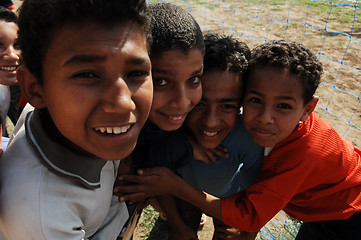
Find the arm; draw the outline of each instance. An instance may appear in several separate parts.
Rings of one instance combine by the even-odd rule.
[[[189,227],[187,226],[181,217],[179,213],[173,196],[167,195],[163,195],[158,197],[157,198],[158,201],[167,218],[168,232],[168,238],[171,239],[198,239],[197,234],[198,233],[194,231]]]
[[[208,194],[194,188],[186,182],[186,181],[175,174],[167,168],[161,167],[153,168],[139,170],[137,175],[128,175],[120,176],[120,180],[136,183],[135,185],[121,186],[115,188],[115,193],[120,196],[120,201],[127,201],[136,202],[152,196],[167,195],[173,195],[190,203],[201,209],[205,212],[221,220],[221,199]]]

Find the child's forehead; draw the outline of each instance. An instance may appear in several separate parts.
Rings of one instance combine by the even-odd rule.
[[[83,39],[85,40],[93,35],[98,35],[99,39],[102,39],[102,36],[109,35],[113,35],[116,37],[117,33],[119,37],[136,34],[141,36],[145,38],[145,33],[142,27],[129,21],[122,21],[116,22],[110,25],[100,22],[88,19],[80,19],[75,21],[60,23],[62,24],[57,25],[51,33],[51,37],[49,39],[49,45],[53,44],[53,43],[58,41],[59,35],[61,35],[67,39],[71,39],[75,37],[79,39]],[[84,34],[78,34],[82,32]],[[112,32],[113,34],[108,35]]]
[[[158,53],[154,53],[152,58],[161,59],[161,58],[165,58],[173,56],[185,56],[194,58],[203,58],[204,54],[202,50],[198,48],[183,49],[177,48],[169,48],[171,49],[166,49],[158,51]]]
[[[229,70],[224,70],[217,68],[211,68],[213,69],[208,69],[203,73],[202,81],[203,97],[208,98],[229,98],[229,96],[233,96],[233,98],[238,98],[241,93],[241,88],[242,80],[241,76],[238,72],[234,72]]]
[[[264,67],[260,68],[255,68],[250,75],[247,81],[246,90],[251,91],[258,93],[262,95],[287,96],[291,96],[298,97],[302,98],[303,88],[302,81],[297,75],[293,74],[286,70],[275,67]]]
[[[282,79],[287,79],[292,82],[296,81],[300,83],[303,81],[299,78],[299,76],[293,73],[288,69],[270,65],[265,65],[267,66],[259,66],[254,68],[250,73],[248,79],[249,77],[251,83],[258,80],[265,78],[272,82],[277,82],[281,80]]]
[[[17,24],[13,22],[9,22],[1,20],[0,21],[0,28],[5,30],[9,32],[12,31],[17,31],[18,29],[18,28]]]

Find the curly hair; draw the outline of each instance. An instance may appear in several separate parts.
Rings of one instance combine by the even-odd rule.
[[[151,20],[152,46],[151,45],[150,55],[159,55],[165,51],[174,49],[179,50],[185,53],[194,48],[197,48],[204,52],[204,44],[202,32],[199,25],[191,15],[184,9],[173,4],[162,2],[164,3],[159,3],[149,4],[148,7]]]
[[[16,24],[18,23],[18,18],[16,14],[12,11],[8,9],[7,9],[4,7],[0,6],[0,21],[8,22],[12,22]]]
[[[245,79],[247,81],[252,72],[257,71],[265,67],[272,67],[297,76],[302,81],[303,91],[303,96],[304,104],[307,104],[312,98],[319,84],[323,70],[322,65],[313,52],[302,44],[297,42],[282,40],[274,40],[255,47],[252,51],[252,58],[249,64]]]
[[[251,52],[247,45],[243,42],[239,41],[231,36],[220,35],[216,34],[209,33],[204,36],[205,47],[204,66],[204,71],[207,71],[207,69],[217,68],[223,70],[229,70],[233,72],[242,73],[248,66],[248,62],[251,57]]]
[[[19,44],[22,52],[24,63],[31,73],[42,83],[42,63],[52,39],[56,37],[56,33],[58,29],[67,24],[89,20],[95,21],[105,27],[112,27],[117,24],[124,22],[133,22],[143,28],[147,40],[147,44],[150,45],[151,39],[149,24],[149,19],[147,13],[147,5],[145,0],[134,0],[130,1],[124,0],[32,0],[25,0],[19,10]]]

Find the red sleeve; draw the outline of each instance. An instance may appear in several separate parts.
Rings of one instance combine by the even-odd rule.
[[[245,191],[223,199],[221,203],[221,209],[222,219],[226,224],[241,230],[249,232],[254,232],[258,231],[281,210],[283,209],[296,193],[299,185],[303,183],[303,178],[294,178],[295,174],[299,174],[298,169],[291,169],[290,171],[280,172],[272,177],[258,181],[252,185]]]

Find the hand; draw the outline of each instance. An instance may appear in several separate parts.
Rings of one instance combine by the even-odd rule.
[[[217,226],[214,234],[214,238],[212,239],[219,240],[217,239],[222,240],[220,239],[229,240],[233,239],[236,240],[254,240],[258,232],[244,232],[238,229],[234,228],[224,225],[220,226]]]
[[[229,156],[227,152],[228,150],[227,148],[221,145],[220,145],[213,149],[207,149],[203,147],[191,136],[187,136],[187,138],[191,144],[193,148],[193,155],[194,159],[202,161],[208,164],[212,162],[216,163],[220,163],[217,157],[218,156],[225,158],[228,158]]]
[[[130,201],[130,203],[138,202],[150,197],[162,195],[172,195],[174,190],[181,184],[186,182],[184,180],[175,174],[167,168],[163,167],[157,167],[151,168],[141,169],[137,171],[138,175],[125,175],[119,176],[118,180],[122,182],[123,181],[132,184],[119,185],[114,188],[114,195],[120,196],[119,201],[122,202],[126,201]]]

